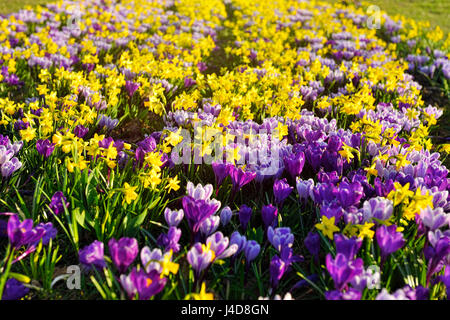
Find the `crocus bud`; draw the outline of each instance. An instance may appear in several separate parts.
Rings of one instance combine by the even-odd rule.
[[[168,208],[166,208],[164,212],[164,216],[166,221],[169,226],[177,227],[182,220],[184,216],[184,214],[183,209],[177,210],[172,210]]]
[[[246,230],[251,217],[252,211],[252,209],[247,206],[245,204],[241,206],[239,213],[239,219],[242,227],[244,231]]]
[[[229,223],[231,219],[233,214],[231,209],[229,208],[231,207],[226,206],[221,210],[220,217],[221,223],[224,227]]]
[[[276,207],[271,204],[264,206],[263,207],[261,211],[263,221],[266,229],[270,226],[275,226],[277,221],[276,221],[278,213],[278,211]]]
[[[247,264],[248,264],[252,261],[259,255],[260,249],[260,245],[254,240],[250,240],[246,243],[244,251],[247,260]]]

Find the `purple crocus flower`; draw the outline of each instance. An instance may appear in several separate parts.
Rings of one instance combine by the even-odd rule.
[[[231,219],[233,214],[231,208],[227,206],[223,208],[220,213],[220,220],[223,227],[224,227],[229,223]]]
[[[213,162],[212,164],[212,168],[214,172],[216,181],[216,186],[217,190],[218,188],[222,183],[225,178],[229,175],[231,167],[234,165],[227,163]]]
[[[44,232],[41,240],[43,245],[47,245],[48,244],[50,240],[55,238],[57,234],[57,229],[52,226],[54,225],[50,222],[46,223],[39,223],[36,227],[36,228],[40,228],[44,230]],[[34,244],[37,245],[37,243]]]
[[[348,260],[353,260],[358,252],[362,244],[362,239],[358,237],[354,236],[350,238],[347,238],[346,236],[339,234],[335,234],[334,239],[336,247],[336,252],[345,255]]]
[[[329,291],[325,292],[325,296],[326,300],[361,300],[361,292],[357,290],[351,288],[346,291],[342,292],[338,290]]]
[[[40,155],[44,156],[44,158],[48,158],[54,150],[55,145],[48,140],[48,139],[43,140],[39,139],[41,140],[37,140],[36,145],[37,151],[38,151]]]
[[[279,282],[283,276],[286,271],[288,266],[287,266],[286,262],[281,259],[278,255],[275,255],[271,260],[269,268],[270,274],[270,280],[272,288],[275,289],[278,285]]]
[[[273,190],[276,204],[279,206],[281,206],[285,200],[291,193],[293,189],[287,182],[285,178],[280,180],[276,180],[273,186]]]
[[[29,288],[25,287],[21,282],[13,278],[9,278],[6,282],[4,289],[3,296],[0,298],[3,300],[18,300],[25,296],[29,292]]]
[[[96,239],[94,242],[87,246],[79,250],[79,257],[80,263],[89,269],[93,266],[97,268],[102,268],[106,267],[106,263],[104,259],[104,244]]]
[[[215,254],[214,260],[223,259],[227,258],[235,254],[239,248],[237,244],[231,244],[228,238],[223,236],[223,234],[219,231],[207,238],[206,243]]]
[[[165,251],[173,250],[172,251],[177,253],[180,249],[179,241],[182,233],[181,230],[173,226],[172,225],[167,233],[168,234],[162,233],[161,233],[157,240],[158,245],[165,247]]]
[[[450,216],[444,212],[445,211],[441,208],[431,209],[430,207],[426,207],[428,208],[422,210],[420,216],[421,219],[424,226],[428,228],[428,230],[434,231],[444,226],[449,224],[450,220]]]
[[[126,81],[125,86],[127,93],[131,98],[138,89],[140,85],[141,84],[131,81]]]
[[[376,231],[376,235],[377,242],[380,248],[381,252],[382,261],[384,261],[388,255],[396,251],[401,248],[405,244],[405,240],[402,233],[396,231],[398,226],[394,225],[389,226],[381,225]]]
[[[188,88],[195,85],[196,83],[197,82],[193,79],[188,77],[185,77],[184,80],[184,85],[187,89]]]
[[[5,162],[1,165],[1,174],[4,178],[8,178],[9,177],[16,171],[22,167],[22,163],[15,157],[10,160]]]
[[[261,211],[262,219],[266,229],[270,226],[275,227],[277,223],[278,210],[276,207],[271,204],[268,205],[264,206],[263,206]]]
[[[215,232],[219,226],[220,222],[220,217],[216,215],[212,215],[201,223],[199,228],[201,233],[205,236],[208,236]]]
[[[300,175],[303,169],[305,161],[305,155],[302,151],[297,153],[293,153],[289,154],[283,158],[283,160],[285,168],[293,179],[295,180],[296,177]]]
[[[67,208],[69,207],[69,203],[68,203],[66,198],[63,193],[64,192],[58,191],[51,197],[51,202],[49,206],[53,213],[57,215],[65,211],[64,206]]]
[[[197,184],[195,187],[193,183],[189,181],[186,188],[187,190],[187,195],[195,199],[196,200],[210,200],[213,190],[213,186],[210,184],[203,186],[201,184]]]
[[[387,220],[390,218],[393,212],[393,203],[392,201],[382,197],[376,197],[364,202],[362,212],[363,210],[363,216],[364,222],[369,222],[373,219],[382,220],[382,221]]]
[[[364,194],[364,190],[362,185],[358,182],[349,183],[344,181],[340,183],[338,190],[337,197],[342,207],[347,208],[354,205],[357,205]]]
[[[273,229],[270,225],[267,231],[267,236],[269,241],[275,249],[277,249],[280,253],[284,247],[291,247],[294,241],[294,236],[291,232],[291,229],[288,227],[282,227]]]
[[[184,217],[184,213],[182,209],[178,210],[172,210],[168,208],[166,208],[164,212],[164,216],[167,223],[170,227],[177,227]]]
[[[363,272],[363,260],[360,258],[353,260],[348,259],[344,254],[338,253],[335,259],[333,259],[331,254],[326,255],[326,265],[327,269],[331,276],[334,282],[336,289],[340,291],[344,290],[349,282],[356,276]]]
[[[43,236],[45,232],[45,228],[33,228],[33,219],[27,219],[21,222],[16,214],[10,216],[7,227],[7,232],[10,243],[13,248],[18,249],[25,245],[33,244],[39,241]]]
[[[429,231],[428,235],[428,239],[431,245],[427,245],[424,250],[425,257],[428,261],[427,270],[426,280],[428,285],[431,279],[432,275],[438,272],[442,269],[445,257],[446,259],[450,253],[450,237],[445,235],[441,235],[438,229],[435,233]]]
[[[249,222],[251,218],[252,213],[252,209],[246,205],[245,204],[241,206],[239,212],[239,218],[241,226],[244,231],[246,230]]]
[[[314,187],[314,179],[302,180],[298,178],[297,177],[296,184],[296,188],[299,195],[300,200],[306,201],[308,198],[312,197],[312,191]]]
[[[161,250],[158,248],[156,248],[152,250],[147,246],[146,246],[141,249],[140,256],[143,268],[144,268],[147,273],[149,273],[153,270],[155,270],[159,273],[161,273],[162,269],[160,261],[163,259],[163,255]],[[165,254],[170,254],[169,252]]]
[[[320,237],[318,233],[314,232],[308,232],[308,234],[304,241],[305,246],[311,254],[313,257],[317,258],[320,251]]]
[[[77,125],[74,129],[73,131],[76,137],[81,138],[81,139],[84,138],[89,131],[90,130],[82,125]]]
[[[123,237],[117,241],[116,239],[112,238],[108,243],[110,254],[113,262],[116,266],[121,274],[125,273],[127,269],[135,259],[139,252],[138,244],[135,238]]]
[[[242,187],[250,182],[256,177],[256,173],[247,171],[247,172],[244,171],[240,168],[234,167],[236,166],[231,166],[229,170],[230,170],[230,175],[232,182],[233,185],[232,192],[234,194],[239,191]]]
[[[106,129],[106,130],[110,131],[114,129],[117,125],[119,121],[118,119],[113,119],[103,114],[102,113],[99,117],[98,128],[101,129],[105,127]],[[109,146],[109,142],[105,147],[107,148]]]
[[[260,250],[260,245],[254,240],[248,240],[246,243],[244,251],[247,262],[247,264],[251,264],[249,263],[254,260],[259,254]]]
[[[236,251],[235,255],[239,254],[243,250],[245,249],[247,240],[245,236],[246,235],[241,235],[238,231],[234,231],[236,232],[233,232],[230,238],[230,245],[232,244],[236,244],[238,247],[237,251]]]
[[[220,202],[216,201],[196,199],[190,196],[185,196],[182,200],[182,205],[184,210],[185,216],[188,221],[190,227],[194,233],[199,232],[200,224],[215,213],[220,206]]]
[[[147,300],[162,291],[167,281],[167,278],[161,278],[159,274],[155,270],[148,273],[141,269],[139,271],[135,268],[133,268],[129,275],[122,274],[120,277],[120,282],[125,291],[127,292],[129,299],[134,299],[137,293],[139,300]]]
[[[207,268],[211,264],[215,257],[215,253],[206,246],[200,243],[196,243],[187,253],[187,260],[194,270],[197,278],[203,270]]]

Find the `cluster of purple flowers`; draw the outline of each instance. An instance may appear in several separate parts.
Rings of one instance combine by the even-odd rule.
[[[15,155],[21,150],[23,143],[22,141],[11,143],[9,137],[7,136],[0,135],[0,170],[2,178],[9,178],[13,173],[21,168],[23,164],[19,160]]]

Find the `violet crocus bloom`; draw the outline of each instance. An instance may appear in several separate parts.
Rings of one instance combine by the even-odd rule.
[[[296,188],[299,195],[300,200],[306,201],[308,198],[312,198],[312,191],[314,187],[314,180],[312,179],[304,180],[297,178],[296,183]]]
[[[233,214],[231,208],[227,206],[223,208],[220,213],[220,220],[223,227],[224,227],[229,223],[231,219]]]
[[[186,191],[187,189],[187,195],[195,199],[196,200],[210,200],[213,190],[213,186],[210,184],[203,186],[201,184],[197,184],[195,187],[193,183],[189,181],[187,184]]]
[[[270,274],[270,280],[272,288],[275,289],[278,285],[279,282],[283,276],[286,271],[288,266],[286,262],[281,259],[278,255],[275,255],[271,260],[269,268]]]
[[[52,226],[54,225],[50,222],[46,223],[39,223],[36,227],[36,228],[40,228],[44,230],[44,233],[41,240],[43,245],[47,245],[48,244],[50,240],[55,238],[57,234],[57,229]],[[35,243],[36,246],[39,243]]]
[[[259,255],[260,249],[260,245],[254,240],[248,240],[246,243],[244,251],[247,262],[247,266],[252,261]]]
[[[275,249],[277,249],[280,253],[284,247],[291,247],[294,241],[294,236],[291,232],[291,229],[288,227],[281,227],[273,229],[270,225],[267,231],[267,236],[269,241]]]
[[[182,204],[186,218],[190,227],[194,233],[198,233],[201,223],[211,216],[216,213],[216,212],[220,206],[220,202],[213,200],[208,200],[196,199],[190,196],[185,196],[182,200]]]
[[[140,85],[141,84],[131,81],[126,81],[125,86],[127,93],[131,98],[138,89]]]
[[[293,189],[287,182],[285,178],[280,180],[276,180],[273,186],[273,190],[276,204],[280,206],[282,205],[285,200],[291,193]]]
[[[136,238],[123,237],[117,241],[117,240],[113,238],[108,242],[109,249],[112,260],[118,269],[120,273],[125,273],[127,269],[133,262],[137,256],[139,252],[138,244]]]
[[[241,235],[238,231],[234,231],[236,232],[233,232],[230,238],[230,246],[231,244],[235,244],[239,247],[238,248],[235,254],[236,255],[243,251],[245,248],[247,240],[245,235]]]
[[[363,271],[363,260],[360,258],[353,260],[348,259],[344,254],[338,253],[335,259],[333,259],[331,254],[326,255],[326,265],[327,269],[331,276],[334,282],[336,289],[340,291],[344,290],[347,286],[347,285],[355,276],[360,275]]]
[[[362,211],[363,215],[364,222],[369,222],[373,219],[380,220],[384,221],[389,219],[392,215],[393,211],[393,203],[392,201],[382,197],[376,197],[364,202]]]
[[[102,268],[106,267],[106,263],[104,259],[104,244],[96,239],[94,242],[87,246],[79,250],[79,257],[80,263],[89,269],[93,266],[97,268]]]
[[[64,206],[67,208],[69,207],[69,203],[68,203],[66,198],[63,193],[64,192],[58,191],[56,192],[55,192],[51,199],[51,202],[49,206],[53,213],[57,215],[65,211]]]
[[[304,241],[305,246],[314,258],[317,258],[319,254],[320,250],[320,237],[318,233],[316,232],[308,232],[308,234]]]
[[[22,167],[22,163],[18,160],[19,159],[15,157],[10,160],[5,162],[1,165],[1,175],[5,178],[9,178],[14,172],[18,170]]]
[[[251,218],[252,213],[252,209],[246,205],[245,204],[241,206],[239,212],[239,218],[241,226],[244,231],[246,230],[249,222]]]
[[[429,230],[434,231],[444,226],[449,224],[450,220],[450,216],[444,212],[445,211],[441,208],[431,209],[432,208],[428,207],[424,209],[420,212],[420,217],[423,223],[428,229]]]
[[[427,261],[428,259],[426,280],[428,285],[431,279],[432,275],[438,272],[442,269],[443,265],[443,261],[449,256],[450,252],[450,236],[443,235],[436,239],[434,239],[438,233],[440,236],[440,232],[432,233],[434,232],[429,231],[428,235],[428,239],[431,245],[427,245],[424,250],[424,254]]]
[[[233,194],[237,193],[242,187],[252,181],[256,177],[256,173],[247,171],[247,172],[243,171],[242,168],[238,168],[234,166],[230,166],[230,175],[232,182],[233,186],[232,191]]]
[[[361,300],[361,295],[362,295],[360,291],[351,288],[346,291],[342,292],[338,290],[329,291],[325,292],[325,296],[326,300]]]
[[[184,214],[183,209],[177,210],[172,210],[168,208],[166,208],[164,212],[164,217],[167,223],[170,227],[177,227],[184,217]]]
[[[125,291],[127,292],[129,299],[134,299],[137,293],[139,300],[147,300],[162,291],[167,281],[165,277],[161,278],[159,273],[152,271],[148,273],[141,269],[138,272],[136,268],[133,268],[129,275],[122,274],[120,277],[120,282]]]
[[[156,248],[152,250],[147,246],[146,246],[141,249],[140,256],[142,265],[146,272],[149,273],[153,270],[155,270],[159,273],[161,273],[162,269],[160,261],[163,259],[163,255],[161,250],[158,248]],[[166,253],[169,254],[171,253]]]
[[[196,277],[199,277],[201,272],[205,269],[211,264],[215,257],[215,253],[211,249],[204,245],[200,243],[196,243],[187,253],[187,259],[189,263],[195,271]]]
[[[348,260],[353,260],[358,252],[362,244],[362,239],[358,237],[354,236],[350,238],[348,238],[344,235],[339,234],[335,234],[334,239],[336,247],[336,252],[345,255]]]
[[[216,181],[216,186],[217,188],[221,185],[225,178],[229,175],[231,167],[234,165],[227,163],[213,162],[212,164],[212,168],[214,172]]]
[[[82,125],[77,125],[74,129],[73,131],[76,137],[83,139],[89,131],[89,128],[87,128]]]
[[[214,260],[223,259],[227,258],[235,254],[239,248],[237,244],[230,244],[228,237],[224,237],[222,233],[219,231],[208,237],[206,241],[207,247],[209,246],[211,250],[216,254]]]
[[[6,281],[4,289],[3,295],[0,300],[18,300],[25,296],[29,292],[29,288],[25,287],[21,282],[13,278],[11,278]]]
[[[197,82],[193,79],[188,77],[185,77],[184,80],[184,85],[187,89],[188,88],[195,85],[196,83]]]
[[[37,151],[38,151],[40,155],[44,156],[44,158],[48,158],[54,150],[55,147],[56,146],[47,139],[43,140],[39,139],[41,140],[37,140],[36,145]]]
[[[270,226],[275,227],[277,223],[278,211],[276,207],[271,204],[268,205],[264,206],[263,206],[261,211],[262,219],[266,229]]]
[[[45,230],[44,228],[33,228],[33,219],[27,219],[21,222],[16,214],[10,216],[7,227],[7,232],[10,243],[13,248],[18,249],[25,245],[33,244],[37,242],[44,236]]]
[[[285,168],[293,179],[300,175],[303,169],[305,161],[305,155],[302,151],[297,153],[292,153],[283,158],[283,160]]]
[[[396,231],[398,226],[394,225],[389,226],[381,225],[376,231],[375,237],[376,235],[377,242],[380,248],[381,252],[382,261],[384,261],[388,255],[400,249],[405,244],[405,240],[402,233]]]
[[[208,236],[215,232],[219,226],[220,222],[220,217],[216,215],[212,215],[201,223],[199,228],[201,233],[205,236]]]
[[[339,186],[337,196],[338,199],[342,207],[346,208],[351,206],[353,205],[357,205],[364,194],[364,190],[362,185],[358,182],[348,183],[344,181],[339,184]]]
[[[181,237],[182,232],[180,231],[182,230],[172,226],[168,230],[167,234],[163,233],[161,233],[157,240],[158,245],[165,247],[165,251],[173,250],[172,251],[177,253],[180,249],[179,241]]]

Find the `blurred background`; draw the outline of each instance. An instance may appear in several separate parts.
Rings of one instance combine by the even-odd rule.
[[[362,3],[369,3],[379,6],[381,10],[385,11],[391,15],[401,14],[407,17],[419,20],[429,21],[432,26],[440,26],[444,32],[448,33],[450,29],[450,0],[371,0]],[[40,5],[55,1],[43,0],[0,0],[0,14],[5,14],[17,11],[29,5],[33,6]],[[326,2],[362,2],[357,0],[323,0]],[[258,0],[250,0],[254,2]]]

